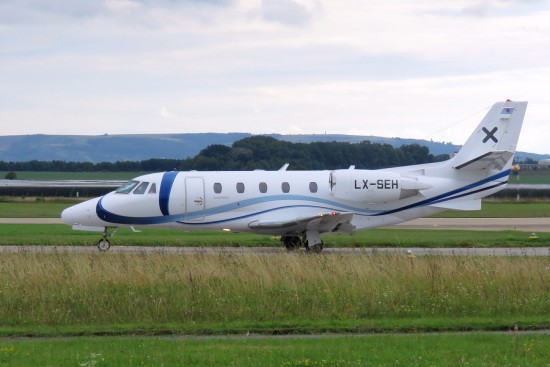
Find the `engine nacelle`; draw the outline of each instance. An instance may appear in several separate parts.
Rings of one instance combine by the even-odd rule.
[[[395,172],[375,170],[357,170],[352,168],[345,170],[335,170],[330,173],[329,181],[331,189],[331,194],[336,198],[344,200],[365,203],[380,203],[398,200],[417,195],[421,189],[426,189],[431,187],[431,185],[420,182],[415,179],[406,178]]]

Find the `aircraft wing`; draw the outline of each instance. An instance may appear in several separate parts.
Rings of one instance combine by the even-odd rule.
[[[305,217],[297,217],[289,220],[269,221],[260,220],[249,223],[249,227],[254,230],[260,232],[267,230],[271,231],[276,230],[280,231],[282,233],[302,233],[306,231],[316,231],[320,233],[331,232],[336,232],[353,233],[355,230],[355,226],[351,222],[354,213],[328,213]]]

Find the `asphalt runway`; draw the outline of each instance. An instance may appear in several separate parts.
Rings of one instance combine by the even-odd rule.
[[[550,247],[531,247],[527,248],[325,248],[321,254],[360,255],[369,255],[385,253],[406,256],[406,251],[410,250],[414,256],[436,255],[441,256],[550,256]],[[288,253],[284,247],[187,247],[141,246],[118,246],[114,244],[106,253],[164,254],[197,254],[212,255],[235,254],[284,254]],[[0,253],[94,253],[101,252],[96,246],[0,246]],[[296,252],[306,252],[302,248]]]
[[[450,229],[471,230],[496,231],[510,230],[528,232],[550,232],[550,218],[421,218],[395,225],[387,228],[422,229],[439,229],[446,230]]]

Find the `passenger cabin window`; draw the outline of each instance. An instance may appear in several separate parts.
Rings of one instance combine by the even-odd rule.
[[[139,183],[139,181],[133,181],[133,180],[127,182],[116,190],[115,192],[118,193],[123,194],[127,194],[133,190]]]
[[[236,189],[238,193],[244,193],[245,189],[244,183],[240,182],[236,184]]]
[[[283,192],[284,193],[288,193],[290,190],[290,186],[288,182],[283,182],[281,187]]]
[[[156,183],[152,183],[150,188],[148,192],[150,194],[155,194],[156,192]]]
[[[259,189],[260,193],[266,193],[267,191],[267,184],[264,182],[260,182],[259,185]]]
[[[316,182],[310,182],[309,185],[309,189],[311,193],[316,193],[318,191],[318,187]]]
[[[213,189],[216,194],[220,194],[222,191],[222,184],[220,183],[214,183]]]
[[[149,182],[141,182],[133,192],[133,194],[143,194],[145,193],[147,188],[149,184]]]

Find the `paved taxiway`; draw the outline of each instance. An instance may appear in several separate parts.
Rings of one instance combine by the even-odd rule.
[[[413,255],[418,256],[430,255],[451,256],[550,256],[550,247],[508,248],[397,248],[384,248],[325,248],[322,253],[327,254],[358,255],[366,255],[382,253],[405,255],[406,250],[411,250]],[[167,254],[211,254],[215,255],[224,254],[277,254],[288,253],[283,247],[192,247],[136,246],[118,246],[116,244],[107,251],[111,253]],[[96,246],[0,246],[0,253],[91,253],[100,252]]]
[[[498,231],[507,230],[529,232],[550,232],[550,218],[421,218],[391,226],[394,228],[417,229],[450,229],[473,230]]]

